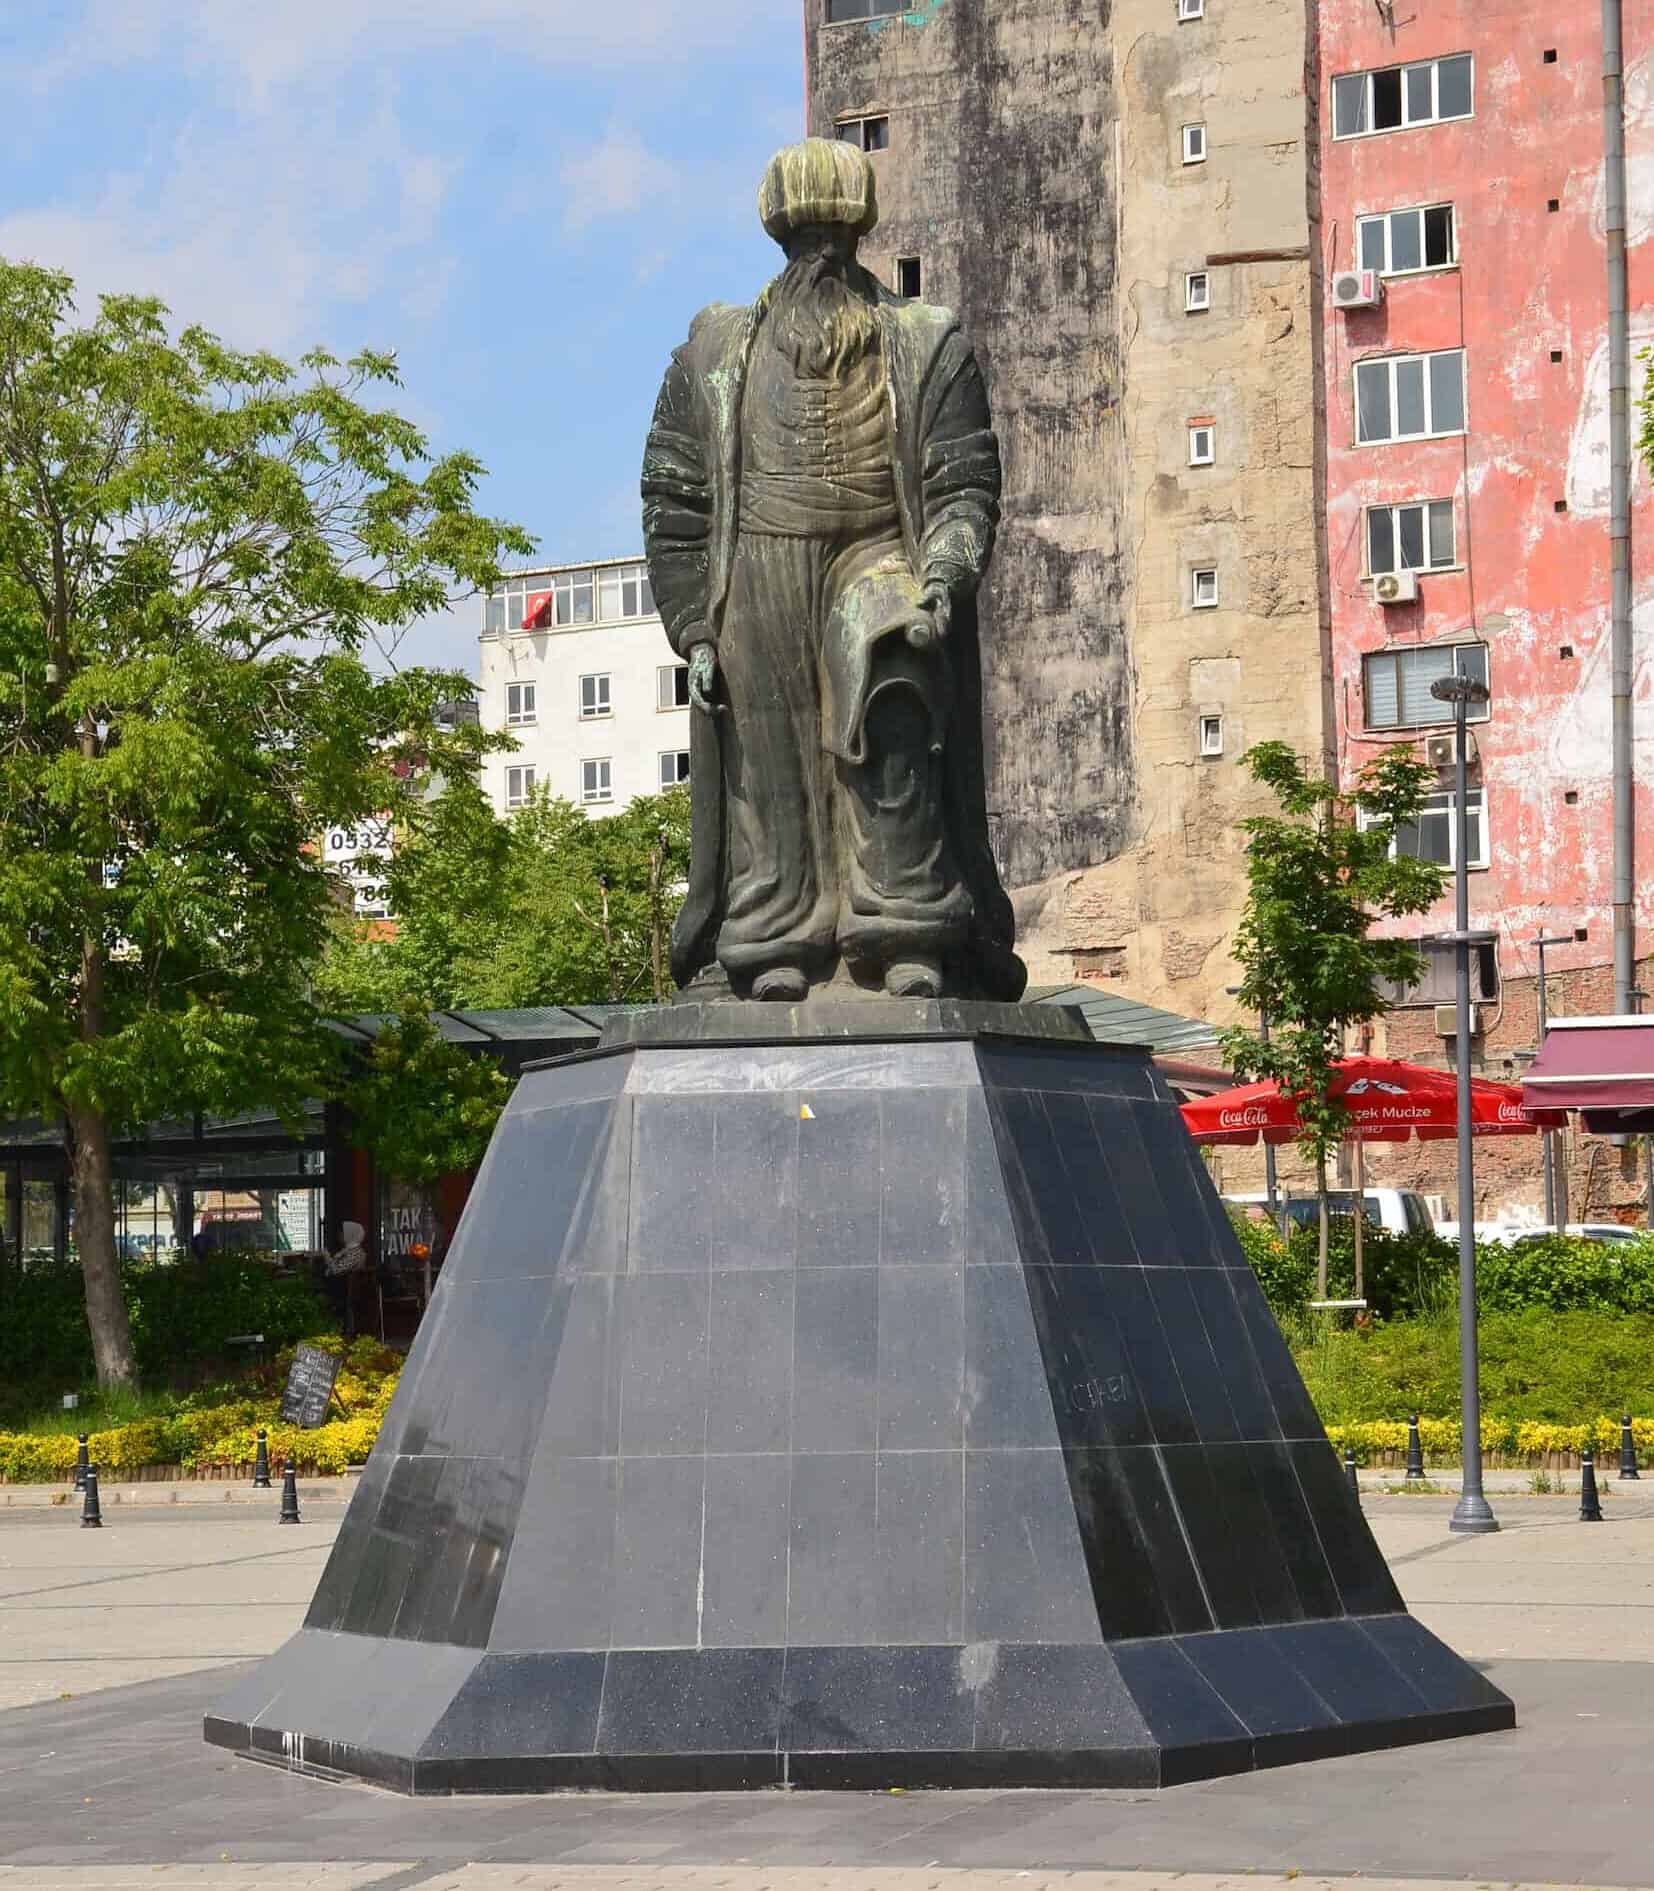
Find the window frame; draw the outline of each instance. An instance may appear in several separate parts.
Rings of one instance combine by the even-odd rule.
[[[612,757],[581,758],[581,805],[586,806],[610,804],[614,800],[613,785]],[[587,774],[589,770],[603,770],[603,779],[593,776],[593,788],[587,789]]]
[[[507,810],[515,810],[530,804],[537,785],[537,769],[535,764],[507,765],[505,773],[504,799]]]
[[[1206,610],[1218,608],[1218,568],[1214,566],[1195,566],[1190,569],[1189,607],[1193,610]],[[1201,593],[1203,579],[1210,579],[1210,595],[1203,597]]]
[[[1475,809],[1469,825],[1472,841],[1471,852],[1466,864],[1467,872],[1489,871],[1491,861],[1488,798],[1485,784],[1466,787],[1467,809]],[[1446,789],[1427,796],[1420,814],[1432,816],[1445,814],[1447,818],[1447,860],[1443,863],[1449,871],[1456,870],[1457,826],[1456,809],[1457,789]],[[1392,838],[1389,851],[1392,859],[1402,857],[1398,852],[1399,830]],[[1405,857],[1424,859],[1428,857],[1419,852]],[[1417,829],[1421,823],[1411,823]]]
[[[1187,438],[1188,466],[1193,467],[1215,466],[1215,421],[1188,422]],[[1206,436],[1206,451],[1204,455],[1197,454],[1196,439],[1201,433]]]
[[[1486,641],[1479,639],[1459,639],[1451,642],[1391,645],[1361,654],[1361,689],[1364,732],[1385,735],[1418,732],[1433,734],[1455,725],[1453,705],[1442,703],[1443,714],[1424,721],[1402,720],[1403,686],[1402,659],[1428,654],[1449,656],[1450,662],[1443,675],[1475,675],[1461,664],[1460,652],[1481,652],[1479,679],[1491,689],[1491,649]],[[1393,685],[1397,719],[1393,722],[1377,722],[1372,718],[1372,667],[1387,661],[1393,665]],[[1491,700],[1466,705],[1466,725],[1484,724],[1491,719]]]
[[[1335,74],[1331,76],[1329,102],[1333,140],[1341,141],[1378,136],[1439,124],[1463,122],[1476,116],[1476,76],[1474,51],[1438,54],[1425,59]],[[1459,59],[1468,60],[1470,71],[1470,103],[1467,112],[1444,118],[1439,112],[1440,66]],[[1374,127],[1374,81],[1380,74],[1398,73],[1403,115],[1399,125]],[[1364,81],[1363,116],[1369,121],[1365,129],[1345,132],[1338,130],[1338,86],[1351,80]],[[1424,68],[1430,69],[1432,114],[1429,118],[1409,118],[1407,73]]]
[[[660,791],[665,792],[688,783],[689,779],[690,749],[676,749],[658,752],[657,775]],[[677,771],[669,782],[666,777],[666,765],[670,760]]]
[[[1368,268],[1363,249],[1363,231],[1366,226],[1377,224],[1383,225],[1385,262],[1376,272],[1383,280],[1400,280],[1428,274],[1443,273],[1459,268],[1459,222],[1456,202],[1437,200],[1428,203],[1401,205],[1385,211],[1358,215],[1355,220],[1354,266],[1360,271]],[[1424,217],[1436,210],[1446,210],[1450,218],[1449,259],[1446,263],[1423,262],[1416,268],[1393,269],[1389,260],[1393,251],[1391,224],[1392,218],[1415,214],[1420,216],[1420,256],[1426,254]]]
[[[1424,499],[1363,506],[1362,511],[1362,556],[1364,581],[1407,570],[1422,576],[1462,569],[1458,553],[1458,528],[1455,501],[1450,497],[1441,499]],[[1415,510],[1421,513],[1421,537],[1427,553],[1427,563],[1415,566],[1402,563],[1398,554],[1401,541],[1400,514]],[[1371,517],[1379,512],[1391,514],[1391,543],[1397,550],[1396,562],[1381,568],[1374,564],[1372,556]],[[1435,562],[1428,557],[1432,537],[1431,524],[1431,509],[1442,506],[1447,507],[1449,529],[1452,540],[1452,556],[1444,562]]]
[[[1209,150],[1206,121],[1192,121],[1181,125],[1181,140],[1182,162],[1185,167],[1207,162]],[[1191,149],[1191,133],[1196,134],[1199,147],[1198,152]]]
[[[506,702],[505,723],[507,727],[531,726],[537,723],[537,690],[535,682],[513,681],[506,684]],[[513,710],[512,701],[514,694],[518,700],[518,707]]]
[[[654,600],[646,563],[636,561],[627,564],[596,568],[593,598],[594,612],[593,623],[617,623],[639,621],[655,615]],[[603,607],[605,590],[613,590],[619,609],[610,616]],[[633,588],[638,609],[626,610],[625,595],[628,588]]]
[[[913,0],[825,0],[823,25],[849,25],[864,24],[869,20],[897,15],[910,9]],[[859,11],[835,13],[834,8],[843,6],[856,6]]]
[[[583,673],[579,678],[579,708],[578,719],[584,722],[609,718],[613,714],[612,691],[612,672]],[[595,685],[592,692],[593,706],[588,709],[586,701],[588,683]]]
[[[1206,270],[1185,272],[1185,313],[1209,312],[1211,308],[1211,291],[1210,272]],[[1196,292],[1197,283],[1199,287],[1198,300]]]
[[[1355,447],[1390,445],[1428,439],[1461,437],[1469,432],[1467,348],[1460,347],[1422,352],[1399,352],[1362,357],[1352,364],[1352,402]],[[1387,370],[1389,413],[1393,430],[1397,415],[1397,369],[1402,363],[1420,363],[1427,424],[1423,432],[1392,432],[1372,438],[1362,436],[1361,378],[1364,371],[1380,366]],[[1445,357],[1458,357],[1461,422],[1455,427],[1439,429],[1430,424],[1434,404],[1429,363]]]
[[[893,259],[894,290],[899,297],[909,300],[923,300],[923,270],[922,257],[916,253],[900,255]],[[911,290],[904,286],[904,273],[910,266],[913,272],[913,286]]]
[[[850,142],[868,156],[889,149],[890,116],[888,112],[878,113],[853,114],[834,121],[834,141]],[[883,141],[879,143],[868,143],[868,127],[883,126]],[[844,135],[853,128],[856,134],[853,138]]]
[[[657,713],[669,713],[691,707],[688,682],[688,666],[685,662],[657,666]],[[682,701],[677,700],[678,678],[682,679]],[[667,681],[669,677],[673,680],[669,692]],[[670,692],[672,700],[664,700]]]
[[[1224,751],[1224,718],[1222,712],[1201,712],[1198,718],[1198,752],[1202,759],[1220,758]]]
[[[1175,15],[1179,24],[1204,18],[1205,12],[1205,0],[1176,0]]]

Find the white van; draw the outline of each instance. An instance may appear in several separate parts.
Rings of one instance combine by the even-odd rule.
[[[1416,1191],[1369,1186],[1360,1197],[1366,1222],[1390,1234],[1433,1233],[1433,1223],[1423,1196]],[[1277,1199],[1294,1225],[1312,1229],[1318,1226],[1319,1208],[1316,1194],[1282,1193]],[[1330,1188],[1327,1198],[1329,1217],[1350,1217],[1355,1213],[1356,1191]],[[1263,1207],[1267,1211],[1267,1198],[1264,1192],[1224,1194],[1224,1204],[1242,1208]]]

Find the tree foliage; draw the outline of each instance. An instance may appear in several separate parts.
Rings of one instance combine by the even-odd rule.
[[[157,301],[110,296],[82,323],[66,276],[0,260],[0,1113],[38,1113],[69,1124],[79,1248],[101,1379],[130,1379],[133,1353],[114,1260],[110,1140],[155,1116],[296,1105],[333,1081],[335,1040],[319,1025],[306,980],[327,936],[334,894],[313,842],[325,825],[395,810],[409,796],[414,761],[463,774],[485,738],[434,726],[434,705],[468,683],[433,672],[374,675],[362,653],[463,589],[493,581],[502,552],[532,549],[522,533],[474,512],[478,464],[463,453],[434,458],[419,431],[371,398],[397,381],[393,358],[365,352],[346,363],[318,350],[295,368],[269,354],[235,352],[198,327],[172,337]]]
[[[475,1168],[481,1161],[494,1127],[513,1089],[495,1058],[462,1050],[441,1036],[423,1003],[406,998],[398,1006],[398,1017],[378,1033],[364,1068],[345,1091],[358,1135],[385,1174],[407,1183],[431,1185],[447,1174]]]
[[[569,802],[541,796],[506,822],[497,818],[473,779],[459,778],[410,814],[408,829],[383,870],[397,924],[394,938],[369,925],[341,925],[315,981],[318,1000],[339,1014],[395,1009],[405,996],[439,1008],[505,1008],[666,998],[671,986],[665,953],[688,862],[688,794],[683,789],[637,800],[611,816],[594,819]]]
[[[1445,877],[1439,865],[1391,853],[1397,827],[1416,818],[1435,781],[1434,771],[1405,748],[1390,748],[1368,764],[1348,794],[1306,769],[1287,744],[1271,741],[1252,748],[1243,759],[1255,779],[1274,793],[1280,812],[1246,820],[1249,889],[1233,951],[1243,974],[1238,996],[1243,1008],[1268,1019],[1269,1035],[1239,1027],[1223,1034],[1224,1054],[1238,1076],[1274,1080],[1297,1099],[1302,1149],[1321,1168],[1342,1137],[1348,1113],[1327,1091],[1348,1030],[1383,1012],[1380,982],[1415,983],[1422,970],[1421,954],[1410,940],[1371,936],[1375,922],[1423,913],[1441,896]]]

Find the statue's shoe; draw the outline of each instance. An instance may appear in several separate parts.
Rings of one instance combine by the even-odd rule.
[[[808,991],[808,981],[804,973],[796,967],[783,965],[769,968],[759,974],[753,981],[751,992],[755,1000],[766,1002],[794,1003],[803,1001]]]
[[[894,963],[885,971],[885,989],[889,995],[906,998],[935,998],[942,994],[942,971],[938,961],[929,957],[917,956]]]

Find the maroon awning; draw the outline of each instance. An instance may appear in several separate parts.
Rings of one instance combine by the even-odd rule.
[[[1528,1108],[1603,1111],[1654,1109],[1654,1015],[1571,1018],[1552,1022],[1532,1066],[1522,1078],[1523,1101]]]

